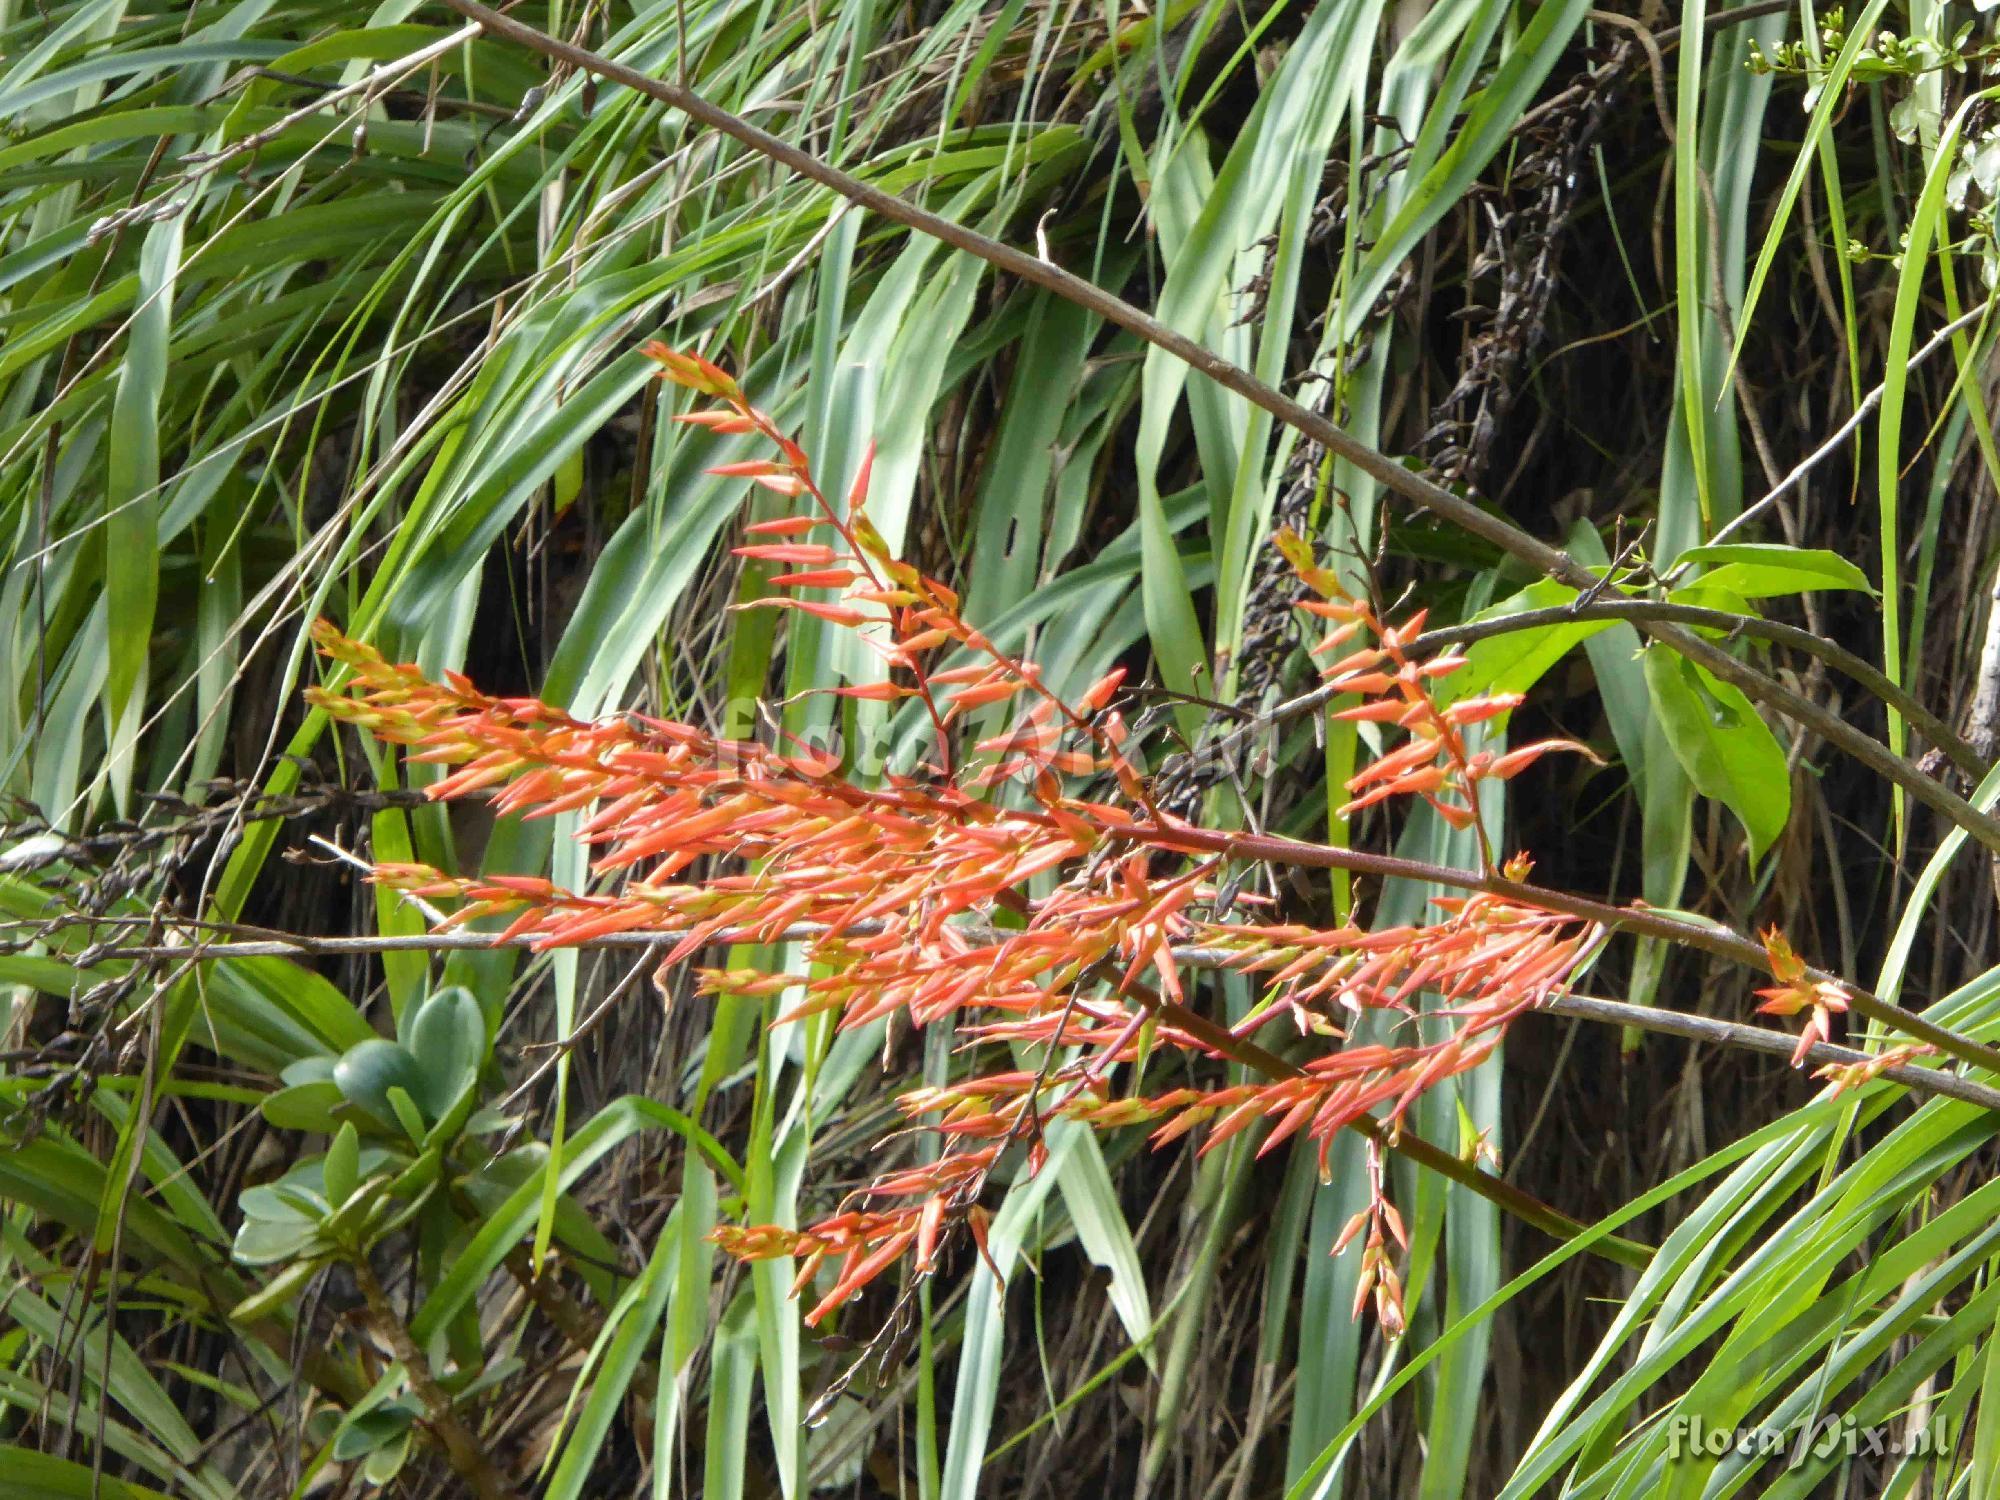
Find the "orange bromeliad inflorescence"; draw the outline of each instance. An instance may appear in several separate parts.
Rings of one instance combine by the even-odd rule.
[[[1438,900],[1435,923],[1375,930],[1249,923],[1221,896],[1232,855],[1188,853],[1191,825],[1156,806],[1118,704],[1123,674],[1114,672],[1067,701],[961,617],[957,593],[895,557],[866,517],[867,462],[841,506],[821,492],[805,454],[710,361],[649,345],[665,377],[719,404],[676,419],[721,434],[760,434],[777,456],[715,469],[806,503],[801,514],[753,525],[739,555],[785,568],[757,606],[796,610],[856,631],[885,667],[883,681],[825,689],[847,697],[918,704],[934,732],[937,763],[861,782],[823,751],[720,738],[691,725],[635,714],[587,722],[537,700],[488,696],[454,673],[439,684],[320,623],[315,639],[346,675],[309,696],[332,715],[457,770],[428,790],[438,800],[493,790],[495,811],[534,817],[577,812],[602,888],[569,891],[537,877],[452,877],[424,865],[378,864],[374,879],[399,891],[458,902],[446,925],[505,915],[505,938],[551,948],[655,934],[664,972],[719,943],[787,943],[799,956],[796,973],[701,970],[700,992],[784,996],[786,1019],[830,1012],[848,1029],[889,1017],[952,1028],[967,1049],[1033,1045],[1044,1061],[907,1092],[900,1107],[946,1142],[938,1159],[879,1177],[833,1215],[805,1229],[735,1226],[717,1238],[743,1259],[797,1256],[801,1291],[832,1266],[814,1322],[907,1257],[917,1277],[934,1268],[947,1229],[963,1223],[983,1247],[985,1182],[1015,1144],[1038,1170],[1043,1123],[1058,1117],[1109,1130],[1144,1123],[1165,1143],[1208,1123],[1207,1147],[1263,1120],[1265,1152],[1304,1131],[1325,1167],[1335,1134],[1369,1116],[1393,1130],[1415,1097],[1488,1057],[1515,1018],[1564,989],[1602,933],[1577,919],[1485,893]],[[1400,795],[1421,796],[1458,827],[1474,822],[1478,782],[1509,777],[1566,740],[1495,754],[1470,749],[1464,731],[1517,705],[1513,694],[1439,701],[1431,687],[1464,660],[1413,654],[1423,616],[1389,625],[1287,533],[1278,542],[1317,598],[1302,607],[1332,625],[1318,653],[1353,647],[1324,676],[1359,702],[1339,713],[1409,733],[1349,782],[1351,812]],[[1190,1080],[1213,1074],[1260,1028],[1282,1022],[1327,1046],[1290,1076],[1140,1092],[1149,1058],[1178,1053]],[[1340,1242],[1364,1236],[1360,1305],[1372,1294],[1385,1330],[1402,1328],[1401,1292],[1389,1246],[1405,1238],[1371,1149],[1371,1203]],[[1229,1033],[1189,1011],[1184,973],[1198,967],[1258,975],[1264,999]],[[1347,1042],[1353,1018],[1378,1011],[1417,1016],[1450,1022],[1443,1039],[1396,1044]],[[1019,708],[1011,726],[959,753],[954,744],[968,715],[1004,702]]]

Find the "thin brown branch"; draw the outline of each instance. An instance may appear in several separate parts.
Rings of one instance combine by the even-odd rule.
[[[1538,1011],[1789,1059],[1797,1049],[1793,1038],[1772,1029],[1594,997],[1572,995],[1555,998],[1538,1007]],[[1911,1064],[1884,1068],[1881,1075],[1916,1093],[1950,1098],[1985,1109],[2000,1111],[2000,1090],[1948,1073]],[[1804,1061],[1816,1066],[1867,1064],[1872,1054],[1835,1044],[1815,1043],[1808,1048]]]
[[[1427,631],[1408,644],[1414,654],[1472,643],[1516,631],[1575,622],[1656,620],[1767,640],[1809,654],[1851,678],[1879,700],[1898,712],[1970,779],[1978,782],[1992,769],[1989,760],[1941,718],[1859,656],[1810,631],[1760,617],[1664,601],[1600,597],[1595,600],[1528,611]],[[1321,686],[1287,699],[1201,748],[1206,755],[1222,754],[1273,725],[1323,707],[1340,694],[1335,688]]]
[[[519,1491],[506,1479],[478,1439],[453,1410],[451,1398],[437,1383],[425,1355],[397,1313],[364,1255],[353,1260],[353,1271],[368,1307],[372,1324],[404,1368],[410,1389],[425,1411],[425,1424],[438,1439],[454,1469],[481,1500],[518,1500]]]
[[[1558,606],[1426,632],[1411,644],[1411,650],[1465,644],[1513,630],[1582,620],[1666,621],[1738,636],[1752,636],[1796,649],[1843,673],[1906,719],[1968,777],[1977,782],[1991,770],[1991,763],[1944,721],[1864,659],[1807,629],[1755,616],[1662,601],[1601,599],[1585,604]]]
[[[1267,835],[1223,832],[1184,825],[1141,825],[1118,830],[1118,838],[1188,853],[1218,853],[1260,862],[1339,870],[1484,892],[1513,902],[1713,954],[1768,974],[1772,971],[1764,946],[1722,925],[1693,922],[1644,907],[1623,907],[1497,876]],[[1838,984],[1854,1011],[1981,1069],[2000,1071],[2000,1051],[1891,1004],[1825,970],[1807,968],[1810,979]]]
[[[1697,945],[1763,970],[1766,956],[1761,946],[1719,927],[1703,927],[1640,909],[1612,907],[1536,887],[1517,886],[1469,872],[1356,853],[1352,858],[1356,871],[1518,894],[1515,898],[1671,942],[1690,941],[1694,933],[1716,941]],[[208,960],[261,957],[363,956],[399,952],[445,952],[532,948],[537,939],[526,935],[500,942],[490,934],[459,932],[361,937],[288,937],[182,945],[107,947],[94,953],[95,960],[139,960],[166,956]],[[1796,1039],[1781,1031],[1604,1000],[1564,1001],[1543,1005],[1546,1010],[1776,1055],[1791,1055]],[[1908,1067],[1888,1070],[1883,1074],[1916,1092],[1935,1094],[2000,1110],[2000,1091],[1936,1070]],[[629,951],[672,946],[686,934],[678,930],[620,933],[566,946],[592,951]],[[766,929],[718,932],[714,943],[806,941],[826,934],[824,924],[798,923],[774,934]],[[1223,1054],[1274,1076],[1290,1076],[1290,1064],[1225,1032],[1232,1044]],[[1176,961],[1193,968],[1218,968],[1241,956],[1224,949],[1184,946],[1173,949]],[[1810,1054],[1816,1062],[1863,1062],[1869,1054],[1824,1045]],[[592,1012],[573,1034],[554,1045],[569,1049],[602,1019],[609,1005]],[[1906,1023],[1929,1024],[1898,1008],[1884,1024],[1908,1031]],[[1962,1047],[1990,1051],[1972,1039],[1936,1028]],[[844,929],[858,935],[875,929],[865,922]]]
[[[1640,906],[1621,906],[1555,889],[1509,880],[1500,875],[1262,834],[1213,830],[1179,822],[1125,825],[1106,831],[1111,839],[1184,853],[1216,854],[1263,863],[1332,870],[1481,892],[1605,927],[1702,951],[1769,974],[1769,957],[1763,945],[1719,923],[1695,922]],[[333,956],[408,951],[478,950],[498,946],[533,948],[545,941],[526,934],[501,944],[481,933],[431,933],[369,937],[315,937],[289,934],[244,942],[195,941],[176,945],[102,943],[80,951],[70,960],[81,968],[101,962],[174,956],[183,962],[252,957]],[[1975,1067],[2000,1072],[2000,1051],[1889,1003],[1827,970],[1808,968],[1811,980],[1838,983],[1854,1011]],[[588,950],[642,946],[679,939],[681,933],[627,933],[561,945]],[[756,927],[715,933],[715,943],[772,941],[772,934]],[[786,933],[809,938],[825,931],[817,924],[797,924]],[[58,924],[36,924],[42,934]]]

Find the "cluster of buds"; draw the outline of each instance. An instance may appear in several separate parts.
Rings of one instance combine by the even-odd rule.
[[[833,1284],[806,1316],[815,1325],[907,1254],[917,1275],[925,1276],[934,1269],[948,1215],[959,1212],[982,1256],[986,1256],[989,1215],[974,1199],[1003,1147],[997,1144],[985,1149],[942,1157],[934,1164],[879,1178],[866,1191],[870,1199],[916,1199],[887,1210],[844,1210],[800,1232],[773,1226],[723,1226],[712,1237],[729,1253],[746,1262],[793,1257],[801,1261],[792,1289],[794,1297],[808,1288],[829,1259],[837,1263]]]
[[[1206,931],[1226,967],[1269,975],[1272,996],[1280,1004],[1261,1007],[1241,1029],[1252,1029],[1290,1013],[1301,1031],[1329,1034],[1328,1011],[1411,1010],[1418,995],[1429,992],[1446,1002],[1447,1015],[1513,1014],[1516,999],[1537,999],[1574,969],[1598,932],[1572,919],[1485,891],[1469,895],[1435,897],[1432,904],[1447,916],[1442,922],[1367,930],[1351,925],[1328,930],[1296,925],[1229,924]],[[1516,857],[1501,872],[1517,885],[1524,882],[1532,866]]]
[[[1815,981],[1808,975],[1806,966],[1777,927],[1771,927],[1762,934],[1772,976],[1779,983],[1754,992],[1764,1000],[1757,1008],[1759,1013],[1786,1016],[1810,1010],[1810,1016],[1800,1034],[1792,1062],[1793,1067],[1802,1066],[1814,1045],[1830,1040],[1832,1015],[1849,1011],[1849,997],[1839,984],[1825,980]],[[1907,1058],[1891,1059],[1886,1055],[1851,1067],[1862,1070],[1853,1081],[1863,1082]],[[1823,1071],[1821,1075],[1839,1078],[1840,1074]]]
[[[1922,1058],[1936,1055],[1937,1049],[1929,1044],[1909,1043],[1896,1045],[1855,1062],[1825,1064],[1814,1072],[1813,1077],[1830,1081],[1836,1094],[1872,1083],[1888,1070],[1915,1062]]]
[[[1400,1277],[1388,1247],[1390,1237],[1406,1254],[1409,1248],[1407,1233],[1401,1217],[1383,1193],[1383,1163],[1379,1145],[1369,1142],[1368,1166],[1371,1188],[1370,1203],[1350,1218],[1332,1249],[1337,1255],[1366,1230],[1352,1314],[1358,1318],[1373,1293],[1378,1321],[1392,1337],[1402,1333],[1406,1320]]]
[[[890,1005],[906,1004],[923,1020],[955,1008],[939,1000],[946,969],[978,966],[969,937],[944,919],[1001,904],[1028,876],[1086,855],[1100,841],[1100,830],[1075,812],[1009,811],[949,783],[894,777],[881,787],[863,787],[840,776],[838,763],[812,753],[784,754],[756,742],[721,739],[688,725],[632,714],[587,724],[536,700],[486,696],[455,675],[437,684],[321,623],[314,632],[323,653],[349,670],[341,689],[309,689],[310,701],[387,741],[412,747],[412,759],[459,766],[428,791],[436,799],[460,798],[505,782],[492,801],[496,812],[536,817],[590,809],[579,836],[599,851],[592,873],[629,875],[613,892],[571,892],[534,876],[453,877],[423,865],[380,864],[375,880],[415,896],[459,901],[447,926],[503,914],[513,918],[497,941],[529,936],[539,948],[570,946],[623,934],[683,931],[682,941],[666,949],[663,970],[716,941],[775,941],[815,927],[816,959],[861,959],[878,949],[891,960],[818,982],[830,1006],[872,982]],[[913,937],[945,966],[913,989],[907,942]],[[744,868],[679,880],[700,862],[718,858]],[[994,977],[1026,981],[1041,967],[1031,958]],[[914,935],[885,919],[925,916]],[[1044,942],[1043,963],[1062,958]]]
[[[1393,725],[1410,733],[1407,743],[1367,764],[1345,783],[1351,799],[1337,811],[1342,818],[1396,796],[1419,795],[1454,827],[1463,829],[1477,824],[1476,784],[1483,780],[1509,780],[1552,751],[1575,752],[1599,760],[1587,747],[1568,739],[1544,740],[1501,753],[1468,750],[1465,729],[1506,715],[1523,701],[1519,693],[1474,694],[1441,706],[1432,685],[1465,667],[1468,659],[1454,651],[1423,660],[1412,655],[1411,646],[1421,635],[1428,611],[1419,611],[1398,625],[1383,621],[1370,601],[1349,592],[1335,571],[1316,563],[1310,543],[1287,529],[1275,541],[1303,583],[1321,597],[1299,602],[1301,610],[1332,623],[1328,633],[1311,650],[1320,657],[1362,638],[1372,638],[1321,671],[1331,689],[1365,700],[1334,712],[1335,719]]]
[[[948,1025],[967,1045],[1039,1045],[1043,1068],[968,1077],[905,1094],[901,1107],[944,1141],[936,1160],[879,1178],[809,1228],[730,1227],[716,1238],[742,1258],[798,1257],[800,1288],[832,1276],[809,1317],[816,1323],[899,1263],[928,1275],[951,1226],[981,1231],[984,1183],[1016,1143],[1038,1169],[1043,1119],[1060,1115],[1106,1130],[1149,1123],[1161,1143],[1208,1124],[1208,1145],[1266,1121],[1265,1151],[1303,1131],[1326,1152],[1336,1132],[1382,1110],[1392,1125],[1419,1094],[1488,1057],[1514,1018],[1564,988],[1600,937],[1588,923],[1489,894],[1439,900],[1437,922],[1377,931],[1247,923],[1215,841],[1157,806],[1133,760],[1115,672],[1069,701],[961,617],[957,592],[895,557],[865,513],[868,463],[839,505],[823,494],[805,454],[710,361],[650,345],[667,378],[718,403],[676,419],[720,435],[761,435],[777,455],[716,469],[805,503],[801,514],[755,524],[738,555],[786,569],[757,602],[854,630],[882,662],[883,679],[824,691],[922,709],[935,736],[935,763],[863,783],[814,747],[725,739],[688,724],[631,713],[591,722],[531,698],[489,696],[452,673],[439,684],[322,624],[315,636],[341,677],[310,696],[331,715],[454,771],[429,789],[433,798],[491,795],[496,811],[532,817],[574,812],[593,857],[594,889],[568,890],[535,876],[455,877],[423,865],[378,865],[375,880],[412,895],[455,903],[446,925],[504,918],[493,937],[547,947],[657,940],[663,972],[720,943],[795,944],[794,973],[701,970],[700,992],[783,997],[785,1019],[825,1013],[849,1030],[895,1014],[918,1026]],[[1351,598],[1289,533],[1279,543],[1322,598],[1305,607],[1335,625],[1322,654],[1367,632],[1372,641],[1330,669],[1330,682],[1363,700],[1342,714],[1408,730],[1411,739],[1358,774],[1350,810],[1412,794],[1460,825],[1473,818],[1477,782],[1512,775],[1560,741],[1495,756],[1469,748],[1464,730],[1516,705],[1510,694],[1440,703],[1431,691],[1462,659],[1421,660],[1413,648],[1423,617],[1391,625]],[[1146,1095],[1138,1075],[1114,1098],[1111,1071],[1142,1073],[1149,1050],[1172,1049],[1197,1079],[1241,1052],[1250,1034],[1282,1016],[1328,1047],[1285,1077]],[[1403,1325],[1390,1244],[1404,1239],[1374,1162],[1363,1285],[1390,1333]],[[1231,1034],[1188,1009],[1184,970],[1228,968],[1262,979],[1265,999]],[[1425,995],[1424,1015],[1450,1023],[1442,1039],[1401,1045],[1348,1042],[1351,1018],[1370,1011],[1414,1018]],[[959,748],[968,715],[1005,703],[1018,709],[1005,732]]]
[[[1764,1002],[1757,1007],[1759,1013],[1787,1016],[1810,1012],[1791,1061],[1794,1068],[1804,1065],[1814,1045],[1830,1041],[1833,1016],[1850,1010],[1849,996],[1835,980],[1813,980],[1804,963],[1778,928],[1770,927],[1761,934],[1771,972],[1777,984],[1754,991]],[[1935,1054],[1937,1049],[1925,1043],[1906,1043],[1880,1050],[1857,1062],[1828,1063],[1815,1070],[1813,1077],[1832,1082],[1836,1094],[1873,1082],[1885,1072]]]

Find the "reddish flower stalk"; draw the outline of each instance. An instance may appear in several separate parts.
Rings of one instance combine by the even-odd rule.
[[[571,892],[538,877],[453,877],[425,866],[379,864],[374,879],[397,890],[458,903],[446,925],[501,915],[543,949],[631,931],[677,931],[660,975],[720,938],[772,942],[805,929],[798,974],[702,970],[702,991],[787,996],[786,1018],[828,1013],[849,1029],[899,1012],[915,1025],[950,1025],[972,1050],[997,1042],[1041,1046],[1045,1064],[909,1091],[900,1105],[946,1144],[936,1161],[885,1175],[811,1228],[726,1228],[716,1237],[741,1258],[798,1257],[800,1290],[833,1269],[809,1320],[817,1322],[902,1260],[927,1275],[953,1222],[984,1236],[980,1194],[1011,1143],[1026,1142],[1030,1172],[1041,1164],[1040,1121],[1057,1116],[1106,1130],[1147,1123],[1162,1144],[1208,1124],[1205,1149],[1261,1121],[1266,1152],[1301,1131],[1318,1143],[1323,1170],[1334,1134],[1369,1115],[1394,1128],[1418,1095],[1487,1058],[1514,1019],[1564,988],[1601,933],[1578,919],[1484,893],[1436,900],[1437,921],[1377,931],[1253,923],[1229,916],[1217,898],[1223,860],[1195,863],[1152,840],[1190,826],[1160,812],[1131,757],[1115,671],[1069,702],[961,617],[957,592],[894,557],[865,514],[867,463],[840,509],[826,500],[803,453],[709,361],[649,345],[668,378],[721,404],[679,419],[721,434],[762,434],[779,456],[716,469],[811,502],[813,512],[757,524],[739,554],[783,567],[776,599],[754,601],[856,630],[884,664],[885,680],[827,690],[873,701],[920,700],[936,735],[938,765],[863,786],[824,752],[719,738],[694,726],[631,713],[592,723],[533,699],[488,696],[454,673],[439,684],[320,623],[314,637],[346,678],[308,696],[332,715],[456,770],[429,790],[439,800],[496,787],[495,810],[531,817],[577,812],[602,888]],[[1470,748],[1463,731],[1516,705],[1512,694],[1438,702],[1430,687],[1463,662],[1410,656],[1423,616],[1392,624],[1350,597],[1289,533],[1278,542],[1321,598],[1305,608],[1335,625],[1321,651],[1359,641],[1328,678],[1363,701],[1341,713],[1407,729],[1409,741],[1356,773],[1349,812],[1412,794],[1461,827],[1473,820],[1479,781],[1511,776],[1564,740],[1497,755]],[[1176,952],[1192,947],[1264,983],[1263,1001],[1235,1030],[1240,1039],[1281,1018],[1329,1046],[1296,1077],[1115,1093],[1111,1074],[1169,1049],[1190,1079],[1219,1076],[1226,1055],[1141,1003],[1151,990],[1186,1005]],[[1367,1229],[1362,1286],[1391,1334],[1404,1317],[1390,1246],[1404,1238],[1371,1156],[1371,1205],[1342,1243]],[[1346,1044],[1348,1023],[1370,1010],[1414,1019],[1422,995],[1450,1030],[1436,1041]],[[971,712],[1004,702],[1019,706],[1012,726],[963,750],[954,744]],[[969,664],[934,667],[938,653],[955,647]]]

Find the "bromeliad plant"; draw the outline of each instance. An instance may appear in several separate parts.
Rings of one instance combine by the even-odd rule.
[[[983,1240],[982,1187],[1013,1146],[1038,1170],[1046,1122],[1059,1117],[1106,1130],[1144,1123],[1163,1144],[1207,1124],[1206,1149],[1265,1119],[1265,1152],[1300,1132],[1318,1143],[1323,1173],[1335,1134],[1351,1125],[1390,1136],[1419,1094],[1488,1057],[1517,1017],[1565,989],[1603,935],[1596,922],[1486,889],[1437,900],[1434,921],[1375,930],[1246,920],[1230,874],[1245,861],[1285,861],[1304,845],[1204,826],[1171,813],[1154,797],[1115,671],[1069,702],[962,616],[958,593],[895,556],[866,516],[868,462],[840,504],[823,492],[806,455],[712,362],[653,345],[664,377],[717,404],[677,419],[715,433],[761,435],[776,456],[718,468],[802,503],[798,514],[752,525],[738,556],[788,568],[755,605],[799,612],[855,632],[885,668],[881,681],[821,688],[836,696],[918,705],[930,728],[928,759],[865,782],[823,748],[722,738],[696,726],[637,714],[586,722],[537,699],[492,697],[453,673],[438,683],[321,623],[316,640],[341,671],[311,699],[336,717],[456,770],[429,790],[439,800],[493,791],[495,809],[535,818],[576,812],[604,887],[574,891],[531,876],[454,877],[420,864],[378,864],[373,879],[415,897],[454,902],[447,927],[506,916],[495,941],[529,939],[538,949],[656,935],[663,950],[657,977],[721,944],[787,944],[798,960],[790,971],[700,970],[700,992],[785,996],[783,1020],[830,1013],[844,1029],[899,1015],[917,1027],[948,1026],[969,1058],[1040,1059],[905,1092],[900,1108],[942,1143],[930,1158],[878,1177],[832,1216],[802,1229],[752,1224],[717,1235],[739,1258],[797,1257],[799,1289],[821,1281],[816,1323],[907,1256],[921,1278],[955,1225]],[[1442,700],[1438,688],[1465,660],[1413,650],[1424,616],[1392,622],[1286,533],[1277,542],[1314,597],[1300,607],[1330,627],[1316,653],[1345,652],[1322,674],[1351,718],[1403,736],[1350,781],[1348,813],[1406,795],[1479,832],[1488,870],[1518,890],[1526,859],[1496,867],[1477,813],[1480,783],[1510,777],[1570,741],[1548,740],[1495,755],[1468,732],[1520,702],[1506,693]],[[1376,1166],[1370,1200],[1339,1244],[1365,1236],[1359,1297],[1393,1334],[1405,1319],[1391,1244],[1406,1239]],[[1262,999],[1230,1028],[1190,1008],[1186,974],[1198,966],[1257,976]],[[1355,1019],[1379,1011],[1413,1024],[1419,1012],[1446,1024],[1428,1040],[1355,1041]],[[1274,1070],[1256,1034],[1277,1025],[1310,1042],[1302,1063]],[[1148,1059],[1183,1058],[1181,1086],[1147,1093]],[[968,721],[998,704],[1016,711],[1000,734],[969,736]]]

